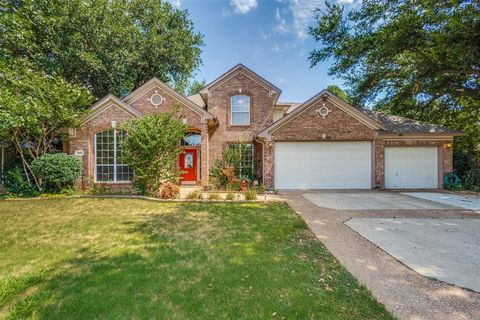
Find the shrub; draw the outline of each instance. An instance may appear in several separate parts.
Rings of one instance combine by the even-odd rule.
[[[213,199],[213,201],[216,200],[222,200],[222,197],[217,193],[209,193],[207,198],[212,201]]]
[[[262,184],[261,183],[258,187],[258,193],[262,194],[265,193],[266,190],[264,185]]]
[[[480,169],[470,169],[465,175],[462,180],[463,180],[462,185],[465,189],[476,191],[480,191]]]
[[[196,190],[186,195],[186,199],[189,200],[203,200],[203,196],[202,191],[198,190]]]
[[[245,200],[256,200],[257,198],[257,194],[255,190],[253,189],[247,189],[245,192]]]
[[[29,184],[25,177],[23,170],[17,167],[15,167],[6,172],[4,179],[4,184],[6,191],[10,194],[17,196],[23,197],[27,197],[36,196],[39,192]]]
[[[82,162],[78,157],[61,153],[54,154],[45,154],[33,160],[31,165],[32,170],[39,180],[42,191],[53,192],[60,192],[63,188],[73,187],[80,177],[82,169]]]
[[[164,183],[163,183],[160,190],[159,197],[162,199],[177,199],[179,196],[180,192],[180,188],[178,185],[171,182],[166,182]]]
[[[141,193],[145,193],[157,197],[163,183],[167,181],[176,181],[180,176],[180,172],[177,165],[178,161],[178,157],[182,150],[178,143],[185,135],[187,131],[188,125],[183,123],[183,117],[178,111],[178,107],[175,106],[170,112],[156,114],[152,114],[126,122],[120,127],[126,132],[124,139],[121,140],[124,160],[134,170],[134,185]]]
[[[228,193],[225,198],[225,200],[231,201],[235,200],[235,195],[232,193]]]
[[[239,182],[235,183],[228,183],[226,187],[226,190],[229,191],[240,191],[241,187],[241,183]]]

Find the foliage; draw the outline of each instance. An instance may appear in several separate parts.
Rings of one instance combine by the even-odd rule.
[[[88,183],[87,190],[87,194],[98,196],[103,195],[107,195],[112,193],[110,188],[108,184],[104,182],[94,183],[93,178],[90,177]]]
[[[245,191],[245,200],[257,200],[257,194],[255,190],[250,188]]]
[[[257,192],[261,194],[265,193],[266,190],[264,184],[260,184],[257,189]]]
[[[320,12],[315,23],[310,29],[310,33],[321,46],[310,54],[310,61],[313,66],[321,61],[334,60],[329,73],[345,80],[354,104],[359,105],[369,105],[377,109],[423,121],[441,124],[465,132],[467,136],[456,140],[455,155],[455,163],[461,176],[480,162],[480,24],[479,20],[480,8],[478,1],[442,1],[430,0],[420,1],[381,0],[377,1],[367,1],[347,12],[339,4],[327,4],[326,9]]]
[[[53,192],[59,192],[66,188],[73,188],[81,175],[82,169],[82,161],[77,157],[72,155],[68,155],[64,153],[57,153],[55,154],[45,154],[32,161],[31,166],[33,172],[39,181],[42,191]]]
[[[207,197],[208,200],[211,201],[217,201],[222,200],[222,197],[217,193],[209,193]]]
[[[48,153],[59,140],[60,132],[63,128],[72,127],[76,125],[83,114],[86,107],[91,101],[91,97],[85,88],[70,84],[57,75],[48,75],[41,71],[36,71],[24,63],[17,63],[13,61],[0,60],[0,120],[0,138],[11,143],[21,159],[25,177],[30,186],[41,190],[41,186],[31,167],[30,163],[42,155]]]
[[[161,187],[159,197],[162,199],[177,199],[179,196],[180,192],[180,188],[177,184],[170,182],[166,181],[168,182],[163,183]]]
[[[328,87],[327,85],[327,90],[334,94],[338,97],[342,99],[346,102],[348,103],[352,103],[352,101],[348,94],[340,87],[336,85],[329,85]]]
[[[243,150],[247,150],[247,143],[243,141],[236,141],[237,148],[231,148],[227,146],[222,152],[221,157],[214,160],[214,162],[210,171],[210,178],[211,182],[217,189],[236,191],[240,190],[241,184],[241,179],[246,179],[250,181],[254,179],[253,171],[245,172],[241,172],[240,168],[243,156]]]
[[[201,63],[200,55],[203,44],[203,36],[195,31],[187,11],[175,9],[168,1],[148,0],[104,0],[94,1],[30,0],[22,1],[6,0],[1,3],[0,26],[0,59],[10,58],[27,60],[37,68],[49,74],[57,73],[67,81],[88,87],[96,98],[100,98],[110,93],[121,96],[144,83],[153,76],[173,85],[184,82]]]
[[[231,193],[227,193],[226,197],[225,195],[225,200],[230,201],[236,200],[235,199],[235,194]]]
[[[194,190],[186,195],[186,199],[189,200],[203,200],[203,194],[201,190]]]
[[[179,141],[185,136],[188,126],[181,121],[183,117],[177,112],[178,108],[173,108],[170,112],[164,113],[146,115],[143,117],[132,120],[123,124],[122,127],[126,132],[125,137],[121,142],[126,163],[134,170],[134,185],[141,193],[145,193],[152,196],[158,196],[162,184],[168,181],[173,182],[179,179],[180,173],[177,166],[178,156],[183,151],[179,146]]]
[[[183,92],[185,96],[191,96],[199,93],[201,89],[203,89],[206,85],[207,84],[205,80],[200,81],[193,79],[195,80],[191,80],[187,83],[185,88],[178,88],[177,91],[182,92]]]
[[[480,169],[473,169],[469,171],[462,177],[461,182],[463,188],[467,190],[470,190],[480,192]]]
[[[8,193],[16,196],[25,197],[29,197],[38,195],[38,190],[34,187],[29,184],[22,169],[18,167],[14,167],[9,170],[5,173],[3,181],[5,188]]]

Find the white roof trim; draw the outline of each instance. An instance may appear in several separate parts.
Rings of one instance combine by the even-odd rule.
[[[80,125],[82,125],[94,118],[101,113],[111,107],[115,106],[129,115],[133,117],[139,117],[143,115],[138,111],[121,100],[113,95],[109,94],[97,102],[89,108],[92,112],[89,114],[82,120]]]
[[[155,87],[157,87],[173,98],[180,101],[182,104],[201,116],[202,122],[206,122],[209,119],[214,119],[214,116],[206,111],[206,110],[199,106],[189,99],[171,88],[160,80],[154,77],[125,97],[123,101],[127,103],[132,103],[135,101],[147,92]]]
[[[353,117],[370,128],[376,130],[387,130],[384,126],[379,123],[366,115],[349,104],[337,97],[325,89],[320,92],[287,115],[280,119],[269,127],[265,129],[258,134],[258,137],[266,138],[267,140],[271,140],[271,134],[290,122],[305,111],[314,104],[321,98],[324,97],[340,109]]]
[[[240,73],[246,76],[253,81],[257,83],[261,86],[268,92],[270,96],[277,94],[277,99],[282,91],[277,87],[259,75],[242,64],[238,64],[232,68],[210,83],[200,90],[200,93],[206,94],[208,93],[209,95],[217,88],[225,82],[229,80],[235,76]]]

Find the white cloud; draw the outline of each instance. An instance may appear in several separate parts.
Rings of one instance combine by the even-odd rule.
[[[307,37],[308,32],[308,28],[312,23],[316,13],[315,10],[324,8],[325,4],[325,0],[284,0],[280,2],[287,3],[288,9],[291,14],[291,26],[292,30],[299,38],[303,39]],[[354,6],[358,4],[362,0],[336,0],[337,3],[346,5],[347,6]],[[276,31],[279,26],[277,21],[275,28]],[[289,23],[285,22],[285,27],[288,28],[288,24]]]
[[[275,28],[274,30],[280,33],[286,33],[288,30],[288,26],[286,20],[282,16],[279,8],[277,8],[275,12]]]
[[[249,11],[257,7],[258,3],[257,0],[231,0],[231,4],[234,8],[235,12],[239,13],[244,14],[248,13]]]
[[[181,0],[168,0],[172,5],[176,7],[180,7],[181,3]]]

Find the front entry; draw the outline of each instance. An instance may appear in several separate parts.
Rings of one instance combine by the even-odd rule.
[[[197,149],[184,149],[184,152],[180,154],[179,158],[180,168],[182,172],[181,177],[181,183],[196,183],[197,179]]]

